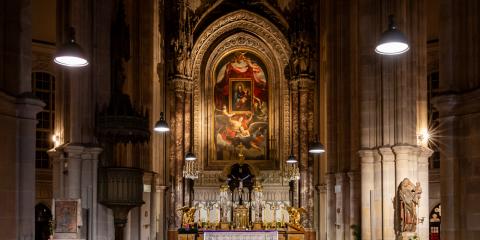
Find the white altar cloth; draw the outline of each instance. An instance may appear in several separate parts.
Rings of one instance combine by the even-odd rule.
[[[204,240],[278,240],[278,232],[276,231],[205,231],[204,234]]]

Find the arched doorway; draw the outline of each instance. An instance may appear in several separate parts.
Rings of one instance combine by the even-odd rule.
[[[41,203],[40,203],[35,206],[35,239],[38,240],[47,240],[50,238],[51,232],[52,214],[49,208],[45,205]]]
[[[429,215],[429,239],[432,240],[440,240],[441,214],[441,204],[438,204],[432,209]]]

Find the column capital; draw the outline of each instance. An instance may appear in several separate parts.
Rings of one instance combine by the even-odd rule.
[[[347,172],[348,178],[349,176],[350,181],[354,181],[358,180],[358,179],[361,175],[359,171],[349,171],[351,172]]]
[[[82,157],[82,158],[90,160],[98,160],[99,153],[100,154],[103,150],[103,149],[99,147],[87,147],[84,149],[84,153],[89,155],[90,156],[86,156]]]
[[[174,75],[176,76],[172,77],[169,84],[172,89],[177,92],[192,91],[193,83],[193,82],[192,78],[181,75]]]
[[[296,83],[296,85],[298,89],[298,91],[312,91],[314,88],[315,79],[310,75],[306,74],[302,74],[298,76],[294,76],[296,77],[292,78],[291,83]]]
[[[340,172],[335,174],[336,183],[338,184],[339,182],[343,182],[347,180],[347,176],[348,177],[346,173]]]
[[[45,105],[46,104],[42,101],[34,97],[32,93],[25,93],[16,99],[15,103],[17,106],[17,110],[16,115],[22,118],[26,118],[28,119],[35,120],[36,118],[36,114],[42,110]]]
[[[59,159],[62,155],[63,153],[64,152],[57,148],[53,148],[49,150],[48,149],[47,153],[51,159],[52,158],[55,162],[55,159]]]
[[[415,152],[415,151],[417,148],[416,146],[408,145],[397,145],[392,147],[393,151],[397,156],[400,155],[409,154]]]
[[[326,173],[325,179],[325,183],[327,188],[329,188],[327,187],[335,182],[335,174],[331,173],[327,174]]]
[[[316,185],[315,188],[319,193],[325,193],[327,189],[327,185],[326,183],[323,183]]]
[[[362,149],[358,151],[359,156],[360,156],[362,164],[363,163],[373,163],[374,151],[375,150],[369,149]]]
[[[82,153],[84,153],[85,147],[81,145],[69,144],[62,146],[63,151],[68,154],[68,157],[78,156],[80,158]]]
[[[387,146],[378,148],[378,152],[382,157],[382,161],[385,162],[394,162],[395,160],[395,156],[394,152],[391,147],[385,147]]]

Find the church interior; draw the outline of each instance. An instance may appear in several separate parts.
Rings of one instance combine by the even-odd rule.
[[[401,240],[480,239],[480,124],[480,25],[480,2],[476,0],[87,0],[16,0],[1,2],[0,30],[0,238],[7,240],[164,240],[333,240]]]

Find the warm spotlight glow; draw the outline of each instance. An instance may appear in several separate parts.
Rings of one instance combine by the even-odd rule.
[[[51,136],[51,140],[53,143],[55,148],[56,147],[60,145],[60,137],[58,135],[54,134]]]
[[[428,129],[422,129],[419,134],[418,137],[419,143],[423,145],[427,145],[431,137],[430,133],[429,133]]]

